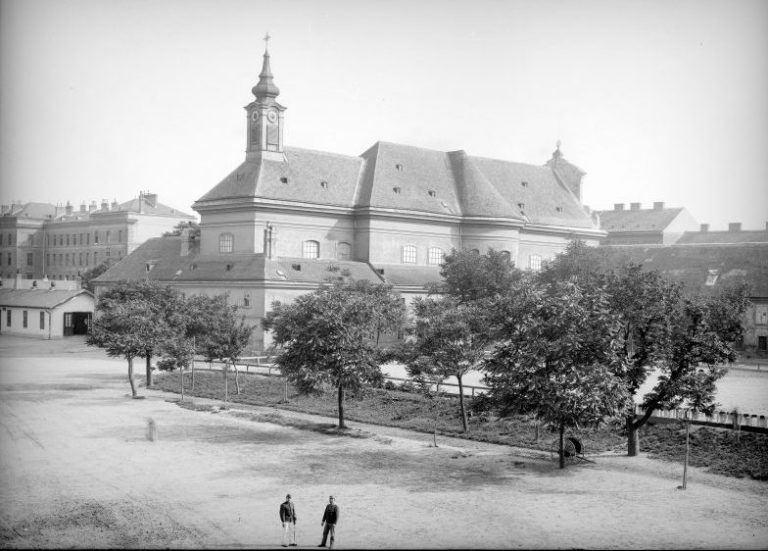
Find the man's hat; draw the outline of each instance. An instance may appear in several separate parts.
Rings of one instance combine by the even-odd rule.
[[[289,498],[291,498],[291,496],[292,495],[288,494],[286,496],[287,500]]]

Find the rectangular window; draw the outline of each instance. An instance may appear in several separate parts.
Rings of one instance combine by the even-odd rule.
[[[12,325],[12,310],[8,309],[10,310],[7,310],[6,319],[6,325],[7,327],[11,327]]]
[[[403,246],[402,255],[402,262],[408,264],[416,264],[417,260],[417,252],[416,247],[411,245]]]
[[[439,265],[443,262],[444,258],[444,253],[442,249],[434,247],[429,248],[428,260],[428,264],[433,265]]]
[[[45,329],[45,312],[40,312],[39,315],[39,322],[40,328],[41,330]]]
[[[33,253],[27,253],[27,266],[33,266],[34,261],[33,257]]]
[[[82,245],[83,245],[83,234],[81,234],[83,233],[79,234],[79,244]]]
[[[224,254],[233,252],[233,235],[230,233],[226,233],[219,236],[219,249],[220,253],[224,253]]]
[[[99,238],[97,230],[95,233],[94,231],[94,244],[99,244]]]
[[[24,310],[22,314],[22,327],[26,329],[28,326],[28,311]]]
[[[12,264],[12,253],[9,252],[7,255],[7,262],[8,266],[11,266]]]
[[[756,324],[761,325],[768,325],[768,305],[761,305],[756,308]]]
[[[98,265],[98,254],[99,253],[95,252],[93,254],[93,261],[94,265]]]
[[[308,241],[304,241],[302,255],[303,253],[303,258],[319,258],[319,241],[309,240]]]
[[[78,258],[78,265],[81,266],[83,265],[83,254],[84,253],[80,252]]]
[[[86,236],[86,244],[89,245],[90,243],[90,233],[87,233]]]
[[[70,244],[70,236],[68,233],[66,236],[66,245],[69,246]]]
[[[123,242],[123,232],[124,231],[120,230],[118,232],[118,242],[121,243]]]
[[[540,255],[529,255],[529,266],[530,270],[537,272],[541,270],[541,265],[542,259]]]
[[[87,266],[91,265],[89,264],[90,260],[90,253],[88,252],[86,252],[85,261],[85,265]]]
[[[109,244],[111,239],[111,231],[109,230],[106,231],[105,243]]]
[[[4,245],[3,244],[3,234],[0,234],[0,246]]]
[[[108,248],[105,253],[106,258],[110,258],[111,254],[111,250]]]

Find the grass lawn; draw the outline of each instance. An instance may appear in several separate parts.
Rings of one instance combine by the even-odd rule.
[[[348,395],[344,405],[347,420],[433,433],[437,422],[437,434],[541,450],[552,451],[557,434],[540,427],[538,439],[535,423],[530,419],[519,417],[500,419],[475,414],[470,418],[468,434],[462,434],[458,397],[441,398],[435,410],[430,402],[418,393],[392,389],[375,389],[369,388],[356,395]],[[689,463],[723,475],[768,480],[768,435],[746,432],[738,434],[731,430],[697,426],[691,433]],[[252,374],[239,375],[240,394],[236,394],[235,375],[230,371],[228,375],[229,402],[264,406],[334,417],[338,415],[336,391],[301,396],[293,387],[288,387],[288,401],[284,402],[284,383],[281,377]],[[641,432],[641,450],[654,457],[682,463],[685,453],[685,429],[679,422],[646,426]],[[569,432],[580,439],[587,454],[606,452],[624,453],[627,442],[616,426],[602,426],[596,429],[588,428]],[[195,373],[195,388],[191,384],[191,374],[185,373],[185,395],[224,400],[224,378],[220,371],[199,371]],[[165,372],[155,376],[155,388],[180,393],[179,372]],[[473,400],[465,398],[465,404],[470,408]],[[435,422],[435,411],[439,413]]]

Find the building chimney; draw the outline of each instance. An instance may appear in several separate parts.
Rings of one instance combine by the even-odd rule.
[[[67,201],[65,208],[65,212],[67,216],[71,216],[73,213],[73,207],[69,201]]]
[[[701,233],[705,233],[709,231],[709,224],[703,223],[704,224],[700,224],[700,231]]]
[[[634,203],[630,203],[630,210],[634,211],[639,210],[640,210],[641,206],[641,203],[637,202],[632,202]]]
[[[614,204],[614,210],[617,211],[623,211],[624,209],[624,204],[622,203],[618,203]]]
[[[665,208],[665,203],[663,202],[654,202],[653,205],[653,209],[656,210],[660,210]]]
[[[147,203],[150,207],[155,208],[157,205],[157,199],[158,195],[154,193],[145,192],[144,194],[144,198]]]
[[[90,203],[88,211],[89,211],[89,213],[94,211],[98,209],[96,201],[92,200]]]
[[[119,205],[115,198],[111,204],[111,210],[118,210]]]
[[[731,232],[737,232],[741,231],[741,224],[742,223],[739,222],[735,223],[729,223],[728,227],[728,231]]]
[[[101,206],[101,211],[106,212],[110,211],[109,210],[109,203],[105,200],[107,199],[102,199]]]
[[[82,202],[80,206],[80,213],[86,213],[87,211],[87,206],[85,202]]]
[[[3,204],[5,205],[2,205],[0,213],[4,215],[7,213],[10,213],[11,209],[10,205]]]

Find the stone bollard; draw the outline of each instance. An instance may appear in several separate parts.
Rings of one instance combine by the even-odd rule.
[[[155,421],[151,418],[147,418],[147,427],[146,436],[147,440],[152,441],[152,442],[156,441],[158,436],[157,431],[157,427]]]

